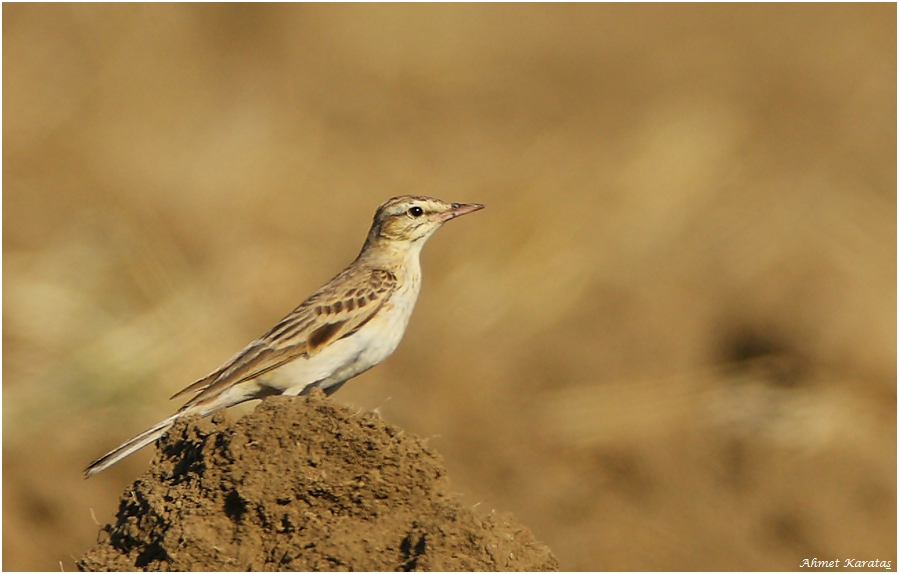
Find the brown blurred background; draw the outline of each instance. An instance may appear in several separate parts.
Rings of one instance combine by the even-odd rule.
[[[6,570],[66,568],[95,542],[99,522],[112,521],[119,494],[147,467],[149,449],[87,482],[80,475],[86,463],[179,407],[165,398],[215,367],[279,319],[357,255],[375,208],[390,196],[409,193],[485,203],[488,209],[446,226],[423,252],[425,286],[405,339],[392,359],[348,384],[334,400],[368,410],[423,437],[444,456],[453,482],[470,505],[513,512],[555,551],[564,569],[797,569],[803,558],[896,560],[896,5],[8,5],[3,6],[3,566]]]

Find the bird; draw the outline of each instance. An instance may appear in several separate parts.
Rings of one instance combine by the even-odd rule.
[[[402,339],[421,288],[420,253],[427,240],[447,221],[483,209],[484,205],[473,203],[449,203],[430,197],[405,195],[392,198],[378,208],[360,253],[350,265],[308,298],[260,338],[252,342],[219,367],[170,398],[192,396],[178,411],[94,461],[85,470],[85,479],[93,476],[157,440],[181,418],[194,415],[205,417],[220,409],[272,395],[301,396],[318,387],[330,396],[352,378],[379,364],[392,354]]]

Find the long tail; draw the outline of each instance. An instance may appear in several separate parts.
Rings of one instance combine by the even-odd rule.
[[[180,412],[164,420],[124,443],[90,464],[85,471],[85,478],[88,478],[102,471],[158,439],[161,436],[171,427],[178,418],[183,416],[187,413]]]

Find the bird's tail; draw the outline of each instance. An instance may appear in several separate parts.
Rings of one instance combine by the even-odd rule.
[[[164,420],[124,443],[90,464],[85,471],[85,478],[88,478],[102,471],[158,439],[161,436],[170,428],[179,417],[184,416],[185,413],[180,412]]]

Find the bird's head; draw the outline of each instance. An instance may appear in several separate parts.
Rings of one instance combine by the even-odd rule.
[[[374,218],[368,241],[390,241],[414,243],[423,243],[444,223],[454,218],[482,209],[483,205],[473,204],[448,203],[438,199],[420,196],[399,196],[389,200],[378,208]]]

